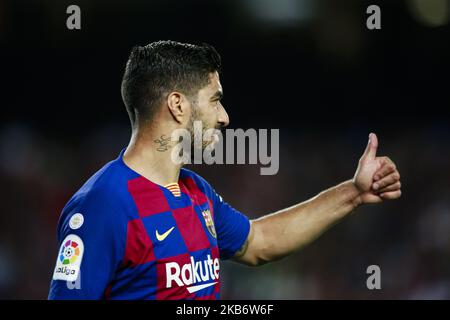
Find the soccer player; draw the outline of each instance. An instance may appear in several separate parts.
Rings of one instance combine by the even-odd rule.
[[[377,136],[372,133],[353,178],[321,193],[310,200],[251,221],[242,213],[234,209],[216,193],[209,183],[195,173],[172,161],[173,143],[170,138],[175,129],[186,129],[193,134],[193,121],[201,121],[204,130],[214,128],[219,129],[228,125],[229,118],[220,101],[223,93],[219,77],[220,57],[213,47],[206,45],[194,45],[168,41],[161,41],[133,49],[127,63],[122,83],[122,96],[132,124],[132,134],[129,144],[116,159],[107,164],[90,178],[75,194],[64,207],[58,225],[59,248],[48,299],[218,299],[220,292],[220,260],[231,259],[248,265],[255,266],[279,259],[308,244],[328,228],[362,204],[381,202],[401,197],[400,175],[393,162],[388,157],[377,157]],[[215,141],[204,142],[203,148]]]

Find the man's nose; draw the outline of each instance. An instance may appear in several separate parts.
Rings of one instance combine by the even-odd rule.
[[[220,123],[221,127],[225,127],[229,125],[229,117],[225,109],[221,103],[220,105],[220,109],[219,113],[218,122]]]

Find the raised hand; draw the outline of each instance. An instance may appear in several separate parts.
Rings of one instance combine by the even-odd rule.
[[[363,203],[378,203],[384,200],[390,200],[399,198],[401,195],[401,191],[400,174],[392,160],[387,157],[377,157],[378,140],[376,134],[372,133],[369,136],[369,141],[365,151],[359,161],[359,164],[354,177],[353,182],[361,193],[360,198]]]

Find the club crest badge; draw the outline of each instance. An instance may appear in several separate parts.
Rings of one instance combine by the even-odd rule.
[[[212,218],[211,213],[209,209],[205,209],[207,210],[202,210],[202,214],[205,221],[206,226],[211,235],[215,238],[217,238],[216,230],[215,229],[214,222]]]

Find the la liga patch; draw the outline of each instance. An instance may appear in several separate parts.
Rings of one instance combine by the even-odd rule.
[[[76,235],[72,234],[66,237],[62,242],[58,255],[57,261],[53,276],[53,280],[63,280],[72,282],[76,280],[78,276],[83,255],[84,251],[84,245],[80,237]]]
[[[80,228],[83,224],[84,220],[84,216],[80,213],[77,213],[73,215],[69,221],[69,225],[71,229],[75,230]]]

